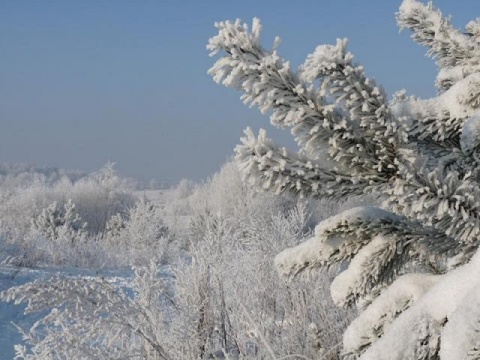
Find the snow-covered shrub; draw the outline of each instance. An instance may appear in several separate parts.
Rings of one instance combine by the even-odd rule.
[[[171,239],[168,229],[164,224],[163,213],[159,207],[144,199],[142,199],[135,204],[135,206],[129,209],[125,220],[118,214],[112,217],[108,224],[108,229],[107,234],[104,240],[108,243],[111,248],[111,257],[116,259],[117,265],[138,265],[147,263],[152,260],[163,262],[166,258],[169,244]]]
[[[278,358],[295,354],[312,358],[335,347],[351,317],[351,312],[336,309],[325,290],[325,286],[329,280],[329,274],[287,287],[277,275],[273,263],[274,256],[283,248],[297,244],[310,231],[308,225],[312,207],[304,201],[298,203],[287,196],[281,197],[259,192],[242,182],[239,170],[234,162],[229,162],[204,185],[198,187],[191,197],[192,210],[188,253],[184,262],[174,267],[176,308],[181,310],[175,322],[178,326],[176,333],[185,339],[178,342],[184,346],[178,351],[189,355],[185,358],[194,358],[218,355],[244,359],[258,359],[271,357],[273,352]],[[329,353],[334,358],[336,354]]]
[[[167,190],[163,190],[161,200],[157,202],[162,211],[165,224],[168,228],[170,237],[174,243],[177,250],[185,248],[190,234],[189,231],[189,225],[192,214],[192,196],[197,190],[198,185],[191,181],[183,178],[178,184]]]
[[[203,238],[190,245],[190,260],[173,268],[175,280],[175,308],[182,310],[174,322],[177,326],[178,341],[183,347],[180,352],[189,354],[188,359],[220,354],[231,358],[252,359],[279,358],[295,354],[309,358],[315,358],[321,353],[335,347],[340,340],[351,313],[337,309],[324,291],[329,279],[326,275],[287,287],[277,275],[273,263],[273,255],[283,247],[298,243],[303,234],[305,215],[302,209],[296,209],[286,214],[279,214],[269,222],[258,223],[257,231],[245,234],[241,237],[240,232],[232,231],[228,221],[220,218],[208,225]]]
[[[196,188],[196,184],[192,181],[187,179],[183,179],[174,187],[170,197],[169,196],[168,200],[180,200],[187,199],[192,195]]]
[[[274,255],[286,247],[297,245],[311,230],[308,225],[312,207],[307,203],[256,191],[241,181],[238,167],[229,162],[206,183],[195,187],[193,192],[176,198],[183,201],[185,215],[193,225],[180,237],[172,237],[170,230],[166,231],[163,221],[169,205],[168,201],[154,205],[142,199],[124,215],[115,215],[107,223],[107,232],[103,239],[83,247],[61,247],[46,239],[36,239],[43,252],[36,252],[51,264],[59,263],[98,267],[98,258],[104,266],[142,265],[153,259],[157,264],[167,257],[171,276],[161,279],[150,277],[148,287],[165,301],[161,306],[144,311],[149,321],[165,320],[157,326],[159,342],[172,359],[189,359],[227,356],[232,359],[257,359],[297,355],[312,358],[325,354],[325,359],[337,359],[335,351],[345,328],[351,319],[352,312],[336,308],[325,290],[330,278],[328,272],[314,279],[285,286],[283,279],[278,277],[273,263]],[[81,345],[92,341],[99,346],[92,354],[100,359],[109,352],[109,346],[117,347],[111,353],[125,349],[125,354],[131,354],[130,350],[139,348],[137,337],[120,335],[109,343],[95,337],[107,323],[95,320],[99,314],[116,314],[119,308],[144,309],[147,305],[137,303],[139,297],[115,297],[113,302],[104,297],[89,296],[80,289],[77,304],[82,313],[60,313],[60,328],[56,329],[51,314],[42,319],[31,329],[25,329],[27,345],[26,354],[37,353],[40,359],[46,349],[69,358],[81,358],[86,356]],[[8,291],[17,301],[38,303],[58,290],[72,296],[74,286],[85,287],[102,293],[108,284],[98,279],[77,279],[44,281]],[[178,239],[190,241],[178,260],[174,256]],[[54,307],[65,310],[56,300],[44,305],[47,313]],[[77,252],[78,262],[84,259],[95,259],[91,263],[75,263],[73,250]],[[36,331],[48,327],[45,337],[35,337]],[[107,302],[97,306],[88,305],[90,300]],[[166,293],[164,279],[171,285]],[[97,253],[87,254],[88,249],[96,249]],[[94,319],[91,323],[85,324],[86,319]],[[115,324],[111,331],[120,330]]]
[[[49,240],[52,241],[68,241],[73,244],[84,239],[87,235],[86,229],[88,224],[81,219],[75,211],[75,204],[70,200],[64,205],[63,209],[58,208],[56,201],[50,205],[41,212],[36,218],[32,219],[33,230],[38,232]]]
[[[220,171],[212,176],[207,183],[197,189],[190,198],[190,204],[192,213],[190,225],[193,239],[198,238],[202,238],[206,227],[209,226],[218,219],[228,222],[231,229],[240,233],[248,232],[254,222],[260,222],[264,219],[268,219],[280,212],[286,212],[294,208],[295,202],[288,196],[280,197],[265,193],[260,193],[251,188],[249,185],[242,181],[240,172],[237,165],[234,161],[230,161],[223,165]]]
[[[43,210],[36,218],[32,219],[32,227],[29,233],[25,235],[23,243],[17,243],[17,255],[10,259],[12,263],[20,266],[53,265],[59,266],[64,265],[79,267],[90,267],[99,268],[111,266],[113,262],[108,260],[112,258],[111,251],[105,243],[89,235],[87,230],[88,224],[82,220],[76,212],[74,203],[69,201],[60,209],[55,201]],[[22,253],[18,254],[19,246]]]
[[[319,46],[296,72],[277,52],[278,40],[271,51],[260,46],[261,23],[255,18],[251,31],[241,20],[216,23],[219,34],[210,40],[208,47],[212,55],[223,54],[209,71],[216,82],[242,91],[245,104],[258,106],[263,113],[270,111],[272,125],[290,129],[301,151],[294,153],[273,143],[262,129],[257,136],[249,128],[236,150],[236,157],[245,178],[251,185],[276,193],[290,193],[299,197],[340,199],[376,192],[386,199],[384,208],[358,207],[324,221],[317,226],[311,239],[280,253],[275,259],[279,272],[290,277],[316,268],[348,263],[348,267],[331,284],[331,295],[338,305],[356,305],[362,312],[345,333],[343,354],[350,359],[455,359],[474,358],[478,352],[478,335],[480,314],[474,304],[479,302],[477,286],[479,238],[480,170],[479,144],[480,130],[480,49],[478,20],[468,23],[465,34],[458,30],[431,3],[427,5],[415,0],[404,0],[397,15],[399,27],[411,29],[415,41],[430,48],[428,54],[436,60],[439,70],[436,83],[439,93],[437,97],[425,100],[407,96],[401,91],[389,103],[385,93],[375,81],[366,77],[363,67],[355,63],[345,40],[338,40],[336,44]],[[468,327],[461,325],[470,310]],[[326,153],[330,162],[323,160]],[[413,270],[413,274],[400,276]]]
[[[0,232],[8,243],[18,247],[16,257],[24,264],[32,265],[51,257],[53,250],[61,253],[62,249],[56,250],[48,240],[58,237],[57,230],[65,231],[69,228],[76,231],[81,227],[82,246],[79,248],[86,254],[92,254],[98,253],[99,257],[97,264],[101,263],[106,249],[98,251],[103,245],[99,242],[106,232],[106,224],[116,213],[124,216],[137,200],[133,192],[133,188],[128,182],[117,175],[112,164],[107,164],[103,169],[74,181],[65,176],[52,184],[46,183],[44,179],[38,179],[24,186],[0,188]],[[69,214],[80,217],[82,223],[74,224],[75,218],[69,219],[65,225],[63,217]],[[73,247],[66,242],[61,244],[57,242],[56,246],[65,245],[65,253],[73,253]],[[74,257],[59,255],[54,263],[60,264],[60,259],[74,259]],[[83,259],[80,263],[91,264],[94,259]],[[76,235],[72,233],[62,238],[69,237],[71,242]],[[75,251],[79,251],[78,246]]]
[[[106,224],[111,217],[118,213],[124,213],[135,204],[137,200],[133,193],[133,186],[127,180],[120,177],[115,170],[113,163],[108,163],[101,169],[74,183],[65,180],[60,182],[54,187],[52,196],[57,197],[64,201],[72,200],[76,207],[78,213],[84,221],[88,223],[88,230],[91,235],[100,235],[104,233]]]
[[[65,359],[91,360],[122,359],[143,359],[150,360],[179,358],[172,355],[166,345],[168,337],[167,322],[164,312],[167,313],[168,285],[164,275],[160,275],[160,270],[153,262],[148,266],[136,269],[132,281],[120,283],[115,278],[87,277],[78,276],[73,278],[57,277],[48,280],[31,282],[5,291],[0,296],[3,301],[27,302],[26,313],[46,312],[30,329],[21,329],[26,345],[16,345],[16,359],[32,360]]]
[[[12,189],[0,189],[5,201],[1,203],[0,218],[2,222],[2,231],[7,233],[12,237],[22,238],[30,229],[32,219],[37,217],[45,208],[55,201],[60,209],[70,201],[75,205],[76,212],[88,225],[88,233],[92,236],[102,235],[105,230],[106,223],[112,216],[118,213],[125,213],[136,202],[136,198],[133,194],[133,187],[125,180],[119,177],[116,173],[113,164],[109,163],[103,168],[74,182],[67,177],[63,177],[52,185],[40,181],[36,181],[26,187],[19,187]]]
[[[120,236],[121,232],[125,229],[126,225],[126,222],[122,215],[118,213],[117,214],[112,216],[108,222],[106,223],[105,236],[107,240],[114,239]]]

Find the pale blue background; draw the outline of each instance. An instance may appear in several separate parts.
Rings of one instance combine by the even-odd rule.
[[[399,33],[393,16],[401,2],[392,0],[292,1],[213,1],[187,0],[183,1],[65,0],[0,0],[0,162],[23,162],[89,171],[97,169],[110,160],[115,161],[121,174],[145,180],[156,178],[161,181],[175,182],[182,178],[201,179],[216,171],[233,150],[244,128],[249,125],[255,128],[264,127],[277,138],[279,133],[272,133],[267,117],[261,116],[257,110],[246,108],[239,99],[240,94],[213,83],[206,71],[213,63],[205,48],[209,38],[215,34],[214,21],[241,18],[249,22],[256,15],[264,24],[264,44],[269,47],[275,35],[282,37],[281,54],[296,66],[320,43],[334,43],[337,37],[350,37],[350,49],[365,67],[368,75],[375,78],[391,94],[398,89],[405,88],[410,92],[424,97],[434,95],[435,66],[432,61],[424,56],[426,50],[411,41],[407,32]],[[463,27],[469,20],[480,15],[480,0],[441,0],[433,2],[447,14],[452,14],[454,24]],[[280,135],[280,142],[288,144],[288,135]]]

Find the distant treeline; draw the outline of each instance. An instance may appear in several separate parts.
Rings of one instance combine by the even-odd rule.
[[[63,178],[67,178],[74,183],[88,174],[86,172],[78,170],[66,170],[48,166],[40,167],[32,164],[20,163],[8,163],[4,162],[0,164],[0,185],[15,185],[13,186],[29,185],[34,182],[40,182],[51,185]]]

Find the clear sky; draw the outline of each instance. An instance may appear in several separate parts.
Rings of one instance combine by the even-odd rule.
[[[161,181],[176,182],[182,178],[203,179],[216,171],[231,154],[246,126],[263,127],[281,143],[288,143],[289,135],[272,130],[267,117],[260,115],[257,109],[247,109],[239,99],[239,93],[215,84],[206,72],[213,62],[205,48],[209,38],[216,34],[215,21],[239,18],[249,22],[255,16],[260,18],[264,26],[264,45],[269,48],[276,34],[283,38],[279,52],[296,66],[321,43],[334,43],[337,37],[349,37],[349,49],[355,54],[356,60],[364,65],[368,75],[384,86],[388,93],[404,88],[410,93],[425,97],[434,95],[435,64],[424,56],[426,50],[412,42],[407,31],[399,33],[393,16],[401,2],[394,0],[299,0],[295,1],[265,0],[154,0],[0,0],[0,162],[19,162],[90,171],[98,169],[108,161],[114,161],[122,175],[145,180],[155,178]],[[455,25],[462,28],[470,20],[480,15],[480,0],[438,0],[434,2],[445,14],[451,14]]]

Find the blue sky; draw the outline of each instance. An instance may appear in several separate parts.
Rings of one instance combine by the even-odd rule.
[[[289,134],[271,129],[268,118],[259,114],[258,110],[246,108],[239,99],[239,93],[215,84],[206,72],[213,62],[205,48],[209,38],[215,35],[214,21],[239,18],[249,22],[255,16],[260,18],[264,26],[264,45],[269,48],[276,34],[283,38],[279,52],[296,66],[321,43],[334,43],[337,37],[350,38],[349,46],[357,61],[364,65],[368,75],[384,86],[388,93],[404,88],[410,93],[425,97],[434,95],[435,64],[425,56],[425,49],[412,42],[407,31],[399,33],[393,16],[401,2],[389,0],[297,1],[250,0],[238,1],[158,0],[154,1],[96,0],[21,0],[2,0],[0,7],[0,162],[20,162],[91,171],[98,169],[108,161],[115,161],[120,174],[148,181],[152,178],[173,183],[183,178],[204,179],[217,170],[232,153],[245,126],[263,127],[281,143],[289,144]],[[470,20],[480,15],[480,3],[476,0],[439,0],[433,2],[446,14],[452,14],[455,26],[462,27]]]

